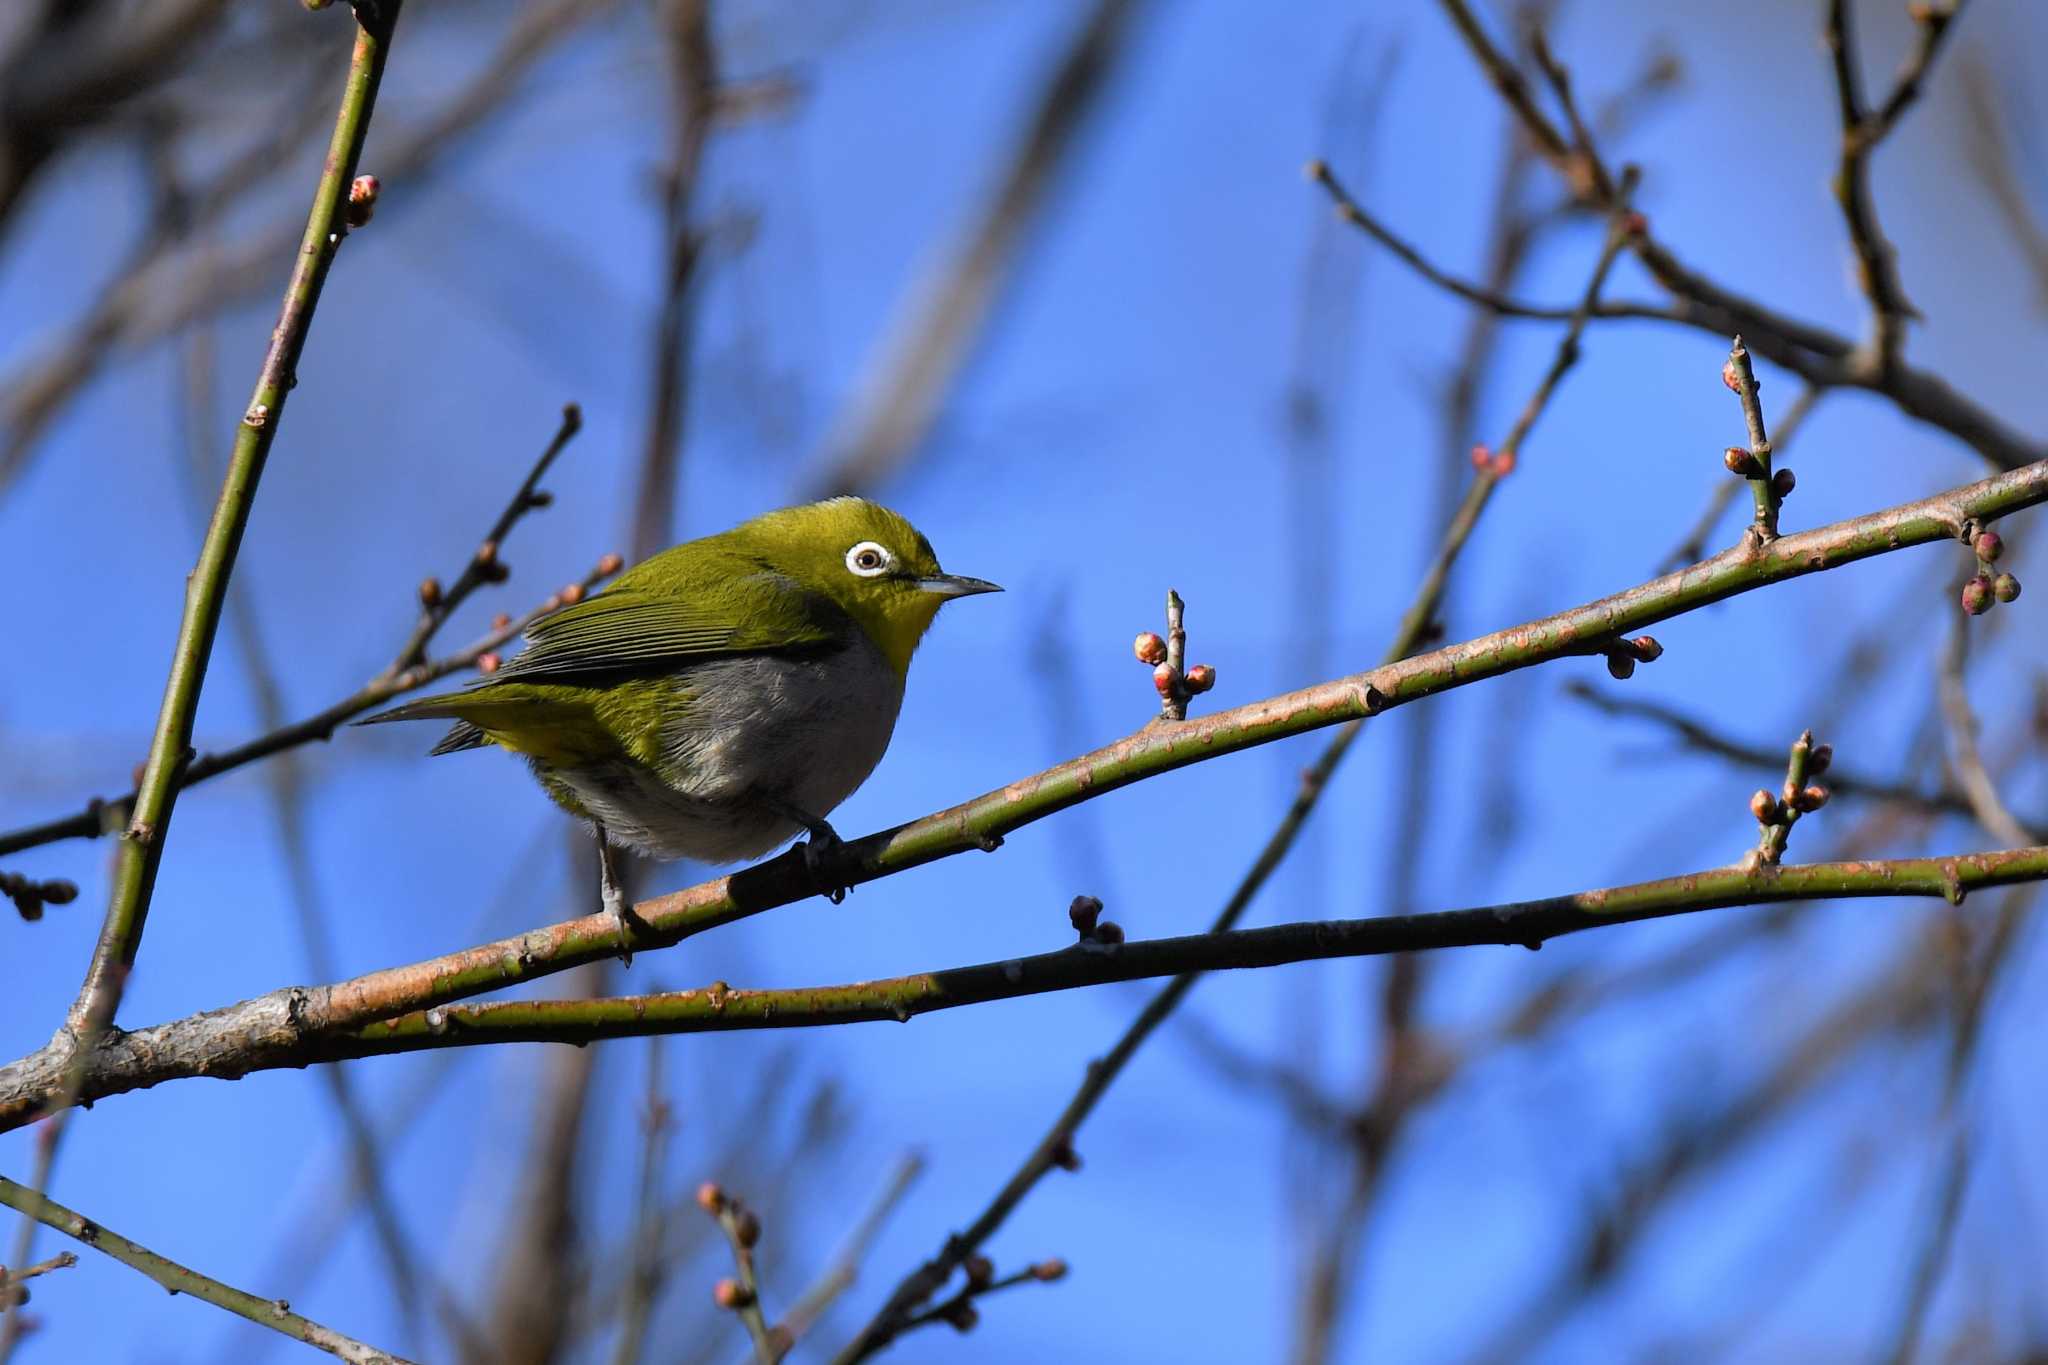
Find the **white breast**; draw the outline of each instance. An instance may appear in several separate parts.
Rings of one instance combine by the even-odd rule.
[[[614,841],[660,858],[729,862],[757,857],[798,833],[801,827],[776,809],[780,805],[823,819],[867,779],[889,744],[902,699],[902,682],[870,641],[856,631],[856,642],[829,656],[806,659],[753,656],[707,661],[678,674],[674,685],[689,698],[661,735],[672,772],[668,781],[641,765],[620,760],[550,773],[567,784]]]

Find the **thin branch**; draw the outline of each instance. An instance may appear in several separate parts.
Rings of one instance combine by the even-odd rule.
[[[1856,50],[1851,0],[1829,0],[1825,37],[1832,61],[1841,129],[1839,158],[1833,186],[1857,260],[1860,286],[1871,304],[1874,348],[1881,369],[1896,366],[1907,319],[1919,315],[1905,296],[1897,262],[1897,252],[1880,227],[1870,186],[1869,156],[1919,89],[1919,81],[1953,15],[1953,10],[1919,21],[1922,36],[1932,35],[1893,95],[1897,106],[1885,117],[1866,111]],[[1934,6],[1926,5],[1922,12],[1935,14]]]
[[[215,513],[187,586],[186,601],[165,695],[128,826],[116,858],[110,907],[70,1021],[76,1033],[111,1024],[139,947],[179,788],[179,776],[190,762],[193,721],[228,585],[266,460],[278,429],[311,323],[337,248],[349,229],[342,215],[367,131],[402,0],[387,0],[370,19],[359,21],[339,113],[301,245],[250,403],[241,421]]]
[[[321,1073],[350,1153],[384,1265],[387,1283],[408,1338],[418,1337],[421,1285],[430,1281],[417,1262],[387,1180],[375,1131],[347,1068],[328,1068]],[[338,971],[327,919],[309,848],[304,774],[295,754],[285,754],[264,768],[305,966],[314,979],[329,979]],[[205,492],[219,476],[207,459],[214,435],[209,419],[214,389],[211,338],[206,327],[196,327],[182,348],[181,404],[185,415],[184,485],[193,514],[203,525]],[[249,579],[230,580],[225,607],[228,621],[257,710],[258,723],[268,730],[285,724],[285,698],[266,643]]]
[[[143,1273],[174,1294],[187,1294],[356,1365],[409,1365],[403,1359],[343,1335],[291,1311],[285,1301],[263,1299],[206,1276],[162,1256],[6,1177],[0,1177],[0,1202]]]
[[[581,430],[582,416],[579,404],[564,404],[559,427],[462,569],[453,584],[444,591],[434,579],[421,586],[421,616],[394,659],[375,681],[389,683],[425,664],[427,650],[444,623],[481,585],[505,581],[508,571],[502,560],[503,546],[513,528],[530,512],[549,506],[551,496],[540,489],[539,484],[554,461]]]
[[[1012,1208],[1070,1151],[1073,1136],[1123,1066],[1194,985],[1199,973],[1184,973],[1155,995],[1104,1059],[1092,1064],[1065,1110],[967,1234],[950,1238],[938,1256],[907,1275],[862,1333],[837,1358],[843,1362],[856,1361],[879,1350],[903,1330],[917,1306],[927,1301],[1003,1222]],[[1617,212],[1583,296],[1552,363],[1498,451],[1483,461],[1384,659],[1392,665],[1413,654],[1430,632],[1451,568],[1500,481],[1513,469],[1520,448],[1564,373],[1577,361],[1580,336],[1627,234],[1628,216]],[[1289,852],[1362,728],[1362,717],[1352,717],[1327,744],[1305,775],[1294,801],[1215,920],[1212,934],[1231,930]],[[1633,170],[1624,179],[1632,190]],[[1169,596],[1169,612],[1179,599]]]
[[[642,1118],[642,1151],[635,1204],[637,1211],[631,1259],[618,1336],[612,1355],[613,1365],[636,1365],[642,1356],[647,1329],[663,1278],[662,1238],[663,1232],[661,1176],[668,1136],[673,1124],[664,1092],[661,1039],[651,1038],[647,1056],[647,1079]]]
[[[2033,843],[2033,837],[2006,805],[1986,767],[1976,735],[1977,723],[1963,679],[1968,640],[1963,618],[1958,616],[1938,661],[1937,688],[1957,775],[1970,811],[1980,825],[2011,847]]]
[[[675,518],[676,493],[688,397],[688,371],[695,334],[692,317],[693,285],[703,256],[704,236],[694,219],[705,149],[719,102],[718,62],[710,31],[709,0],[675,0],[658,8],[671,67],[671,121],[675,146],[671,163],[663,170],[661,303],[650,352],[650,415],[643,448],[630,543],[636,561],[666,547]]]
[[[873,488],[893,474],[924,440],[947,392],[971,354],[974,340],[995,308],[1019,252],[1061,170],[1079,147],[1092,115],[1123,65],[1132,29],[1147,6],[1140,0],[1096,0],[1047,77],[1025,130],[992,193],[937,266],[907,298],[852,406],[827,440],[821,468],[811,483],[816,496]]]
[[[2048,845],[1891,860],[1720,866],[1655,880],[1537,900],[1369,919],[1300,922],[1115,945],[1077,945],[1044,954],[843,985],[784,989],[739,989],[723,986],[627,997],[492,1002],[419,1011],[345,1033],[308,1035],[267,999],[110,1038],[95,1054],[94,1098],[200,1074],[229,1078],[282,1066],[507,1042],[588,1043],[616,1038],[893,1022],[968,1005],[1168,975],[1487,945],[1537,947],[1554,938],[1592,928],[1733,907],[1832,899],[1940,899],[1955,905],[1976,890],[2048,880]],[[1117,1053],[1090,1069],[1109,1073]]]
[[[271,731],[229,749],[196,756],[180,776],[180,790],[309,743],[329,741],[339,727],[389,701],[448,676],[470,669],[522,636],[536,621],[560,608],[565,596],[556,592],[519,617],[500,617],[482,637],[446,656],[421,662],[396,674],[385,673],[313,715]],[[94,797],[79,812],[0,835],[0,855],[67,839],[100,837],[134,805],[135,792],[115,798]],[[575,596],[587,595],[621,568],[620,557],[608,554],[574,586]]]
[[[1756,354],[1790,370],[1814,386],[1857,386],[1885,395],[1907,416],[1936,426],[1968,444],[1997,468],[2012,469],[2048,457],[2048,443],[2014,431],[1933,374],[1900,364],[1872,364],[1870,355],[1848,339],[1790,317],[1725,287],[1685,264],[1647,230],[1635,239],[1634,253],[1673,300],[1668,306],[1618,305],[1596,312],[1596,317],[1628,316],[1664,319],[1723,336],[1741,333]],[[1525,80],[1477,22],[1464,0],[1439,0],[1482,68],[1543,154],[1579,187],[1597,186],[1604,168],[1588,176],[1563,136],[1535,104]],[[1893,119],[1909,103],[1927,64],[1908,63],[1908,76],[1885,104]],[[1505,300],[1475,300],[1514,316],[1557,317],[1559,310],[1535,308]],[[1594,199],[1596,208],[1612,206]]]
[[[884,1188],[862,1219],[850,1230],[830,1265],[790,1308],[780,1322],[784,1341],[792,1347],[813,1329],[842,1294],[856,1282],[860,1267],[887,1219],[901,1203],[924,1170],[923,1157],[911,1152],[900,1158]]]
[[[210,243],[195,261],[159,248],[160,235],[137,249],[119,275],[62,338],[13,372],[0,387],[0,488],[24,468],[36,438],[119,349],[133,349],[173,333],[271,284],[278,264],[298,241],[300,226],[295,218],[274,221],[225,246]],[[524,88],[524,78],[557,44],[614,0],[538,0],[521,8],[485,64],[454,95],[421,120],[380,139],[379,172],[388,182],[419,186],[462,139]],[[297,144],[291,130],[300,100],[295,98],[277,112],[285,136],[266,139],[222,167],[210,183],[214,188],[197,196],[199,213],[216,222]]]
[[[1690,749],[1727,759],[1744,767],[1767,768],[1784,760],[1776,749],[1743,743],[1716,730],[1692,715],[1653,701],[1620,697],[1576,681],[1565,688],[1566,695],[1588,704],[1605,715],[1637,718],[1659,725],[1681,739]],[[1903,781],[1888,780],[1844,770],[1838,757],[1828,773],[1829,784],[1837,798],[1861,798],[1901,806],[1930,815],[1976,817],[1978,813],[1967,796],[1951,790],[1930,791]],[[2023,844],[2038,842],[2030,836],[2013,842]]]
[[[716,1220],[727,1239],[737,1278],[719,1281],[713,1295],[719,1306],[739,1315],[752,1342],[755,1365],[775,1365],[789,1344],[771,1332],[760,1299],[760,1286],[754,1251],[761,1233],[761,1222],[754,1213],[712,1181],[699,1188],[697,1197],[699,1205]]]
[[[1746,480],[1717,479],[1708,503],[1685,537],[1659,566],[1667,570],[1701,558],[1707,553],[1708,540],[1737,493],[1749,485]],[[1810,384],[1805,386],[1776,422],[1777,431],[1771,442],[1773,453],[1781,456],[1816,405],[1823,390]]]
[[[2031,268],[2037,287],[2037,311],[2048,311],[2048,232],[2022,186],[2010,124],[2030,125],[2038,118],[2019,93],[2009,94],[2002,110],[1997,95],[1998,83],[1982,62],[1967,62],[1960,82],[1970,119],[1967,152],[1970,164],[1997,205],[2015,244]],[[2039,171],[2038,161],[2031,169]]]

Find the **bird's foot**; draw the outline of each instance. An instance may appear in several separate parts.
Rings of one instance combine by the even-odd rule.
[[[636,921],[621,889],[616,886],[606,886],[603,890],[603,910],[613,921],[616,927],[619,949],[619,955],[622,966],[630,967],[632,959],[633,932]]]
[[[620,959],[623,967],[631,967],[634,929],[642,926],[633,914],[627,901],[617,861],[617,851],[600,832],[598,844],[600,868],[600,893],[603,912],[612,918],[617,930]]]
[[[836,906],[843,902],[852,889],[844,875],[844,842],[826,821],[818,820],[809,825],[810,834],[800,846],[807,872],[817,892]]]

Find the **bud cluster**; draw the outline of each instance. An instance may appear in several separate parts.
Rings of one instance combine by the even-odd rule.
[[[1082,945],[1113,946],[1124,942],[1124,932],[1116,922],[1100,920],[1103,904],[1097,897],[1081,895],[1074,898],[1069,909],[1070,922]]]
[[[2004,553],[2002,538],[1994,531],[1982,530],[1969,541],[1978,559],[1978,572],[1963,587],[1960,600],[1963,611],[1970,616],[1983,615],[1996,604],[2013,602],[2020,594],[2020,581],[2010,571],[2000,571],[1994,566]]]
[[[0,894],[12,900],[22,920],[32,922],[40,920],[46,905],[65,905],[76,899],[79,890],[74,883],[62,879],[35,880],[18,873],[0,872]]]
[[[1133,652],[1139,662],[1152,666],[1154,687],[1162,701],[1162,710],[1171,718],[1184,718],[1187,699],[1210,691],[1216,685],[1217,673],[1211,664],[1197,664],[1183,669],[1173,661],[1173,652],[1165,637],[1147,630],[1134,639]]]
[[[1651,636],[1643,635],[1612,643],[1603,651],[1610,676],[1618,680],[1624,680],[1632,676],[1638,663],[1654,663],[1664,652],[1661,643]]]
[[[1749,810],[1759,827],[1759,841],[1754,856],[1759,863],[1769,865],[1779,863],[1788,841],[1791,827],[1804,815],[1817,810],[1829,802],[1831,791],[1813,780],[1827,774],[1833,759],[1832,745],[1814,743],[1810,730],[1803,733],[1790,749],[1785,780],[1777,794],[1761,788],[1750,797]]]

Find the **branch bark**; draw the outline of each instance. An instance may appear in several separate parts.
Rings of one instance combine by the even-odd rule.
[[[1907,504],[1759,545],[1745,542],[1699,564],[1552,616],[1179,725],[1151,725],[1115,743],[936,814],[848,843],[841,875],[856,885],[973,849],[992,850],[1010,832],[1072,806],[1159,774],[1290,736],[1378,714],[1386,709],[1554,659],[1591,653],[1630,632],[1757,588],[1920,544],[1955,539],[2002,515],[2048,500],[2048,461]],[[303,1064],[305,1044],[615,955],[618,947],[614,921],[600,913],[323,988],[289,988],[206,1016],[189,1074],[244,1074],[253,1065],[234,1029],[215,1026],[244,1010],[274,1050],[263,1054],[263,1065]],[[814,894],[813,880],[798,850],[759,865],[636,905],[644,927],[638,947],[654,948]],[[49,1084],[48,1061],[81,1051],[77,1036],[64,1029],[39,1053],[0,1069],[0,1131],[67,1097]],[[135,1080],[108,1089],[103,1052],[128,1045],[132,1036],[110,1037],[81,1056],[83,1099],[145,1083]]]

